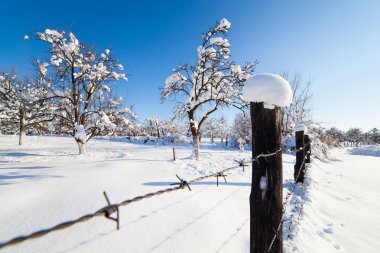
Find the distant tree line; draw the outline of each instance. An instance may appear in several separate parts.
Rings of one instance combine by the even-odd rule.
[[[351,128],[347,131],[343,131],[335,127],[330,127],[332,128],[322,131],[321,136],[325,141],[334,145],[357,146],[361,144],[380,144],[380,131],[378,128],[374,128],[364,133],[360,128]]]

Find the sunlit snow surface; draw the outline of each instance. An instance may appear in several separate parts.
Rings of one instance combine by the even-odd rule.
[[[224,148],[219,144],[212,145],[204,142],[201,148],[201,161],[197,162],[190,159],[192,148],[190,144],[176,145],[177,162],[172,162],[172,145],[132,144],[123,138],[113,139],[108,138],[91,140],[88,145],[88,155],[77,156],[77,145],[72,137],[39,137],[27,136],[25,147],[17,146],[17,136],[0,136],[0,201],[1,205],[0,220],[0,242],[19,235],[26,234],[92,212],[107,204],[101,192],[105,190],[113,203],[154,191],[167,188],[170,183],[177,182],[176,174],[187,180],[235,165],[234,159],[250,158],[250,150],[240,154],[238,149]],[[216,179],[205,180],[191,185],[192,191],[185,190],[156,197],[121,208],[121,229],[117,232],[116,224],[103,218],[95,218],[86,222],[13,247],[5,248],[3,252],[249,252],[249,199],[251,175],[249,166],[245,173],[240,169],[227,174],[227,183],[222,182],[216,188]],[[309,170],[305,197],[301,191],[301,185],[297,185],[295,194],[290,200],[285,218],[289,218],[293,209],[298,207],[294,204],[306,200],[299,224],[297,214],[289,234],[287,227],[288,223],[284,223],[285,252],[376,252],[380,247],[378,232],[380,228],[379,207],[379,171],[380,157],[351,155],[345,150],[336,150],[331,153],[334,159],[326,162],[315,160]],[[290,154],[284,154],[284,197],[293,185],[293,167],[296,158]]]

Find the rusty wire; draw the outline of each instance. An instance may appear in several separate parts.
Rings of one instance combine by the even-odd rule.
[[[216,176],[219,173],[221,173],[236,169],[241,167],[241,165],[230,167],[222,170],[218,172],[196,178],[188,182],[176,176],[180,179],[180,183],[177,182],[178,186],[165,189],[154,192],[149,193],[129,199],[128,199],[116,204],[111,204],[96,211],[82,216],[76,219],[58,224],[52,227],[40,230],[32,233],[28,235],[20,236],[14,238],[4,242],[0,243],[0,249],[8,246],[17,244],[30,239],[35,239],[42,236],[55,231],[67,228],[75,224],[83,222],[91,219],[98,216],[106,216],[106,218],[110,218],[109,215],[116,211],[118,212],[118,207],[126,206],[139,201],[163,194],[180,190],[187,188],[191,190],[189,186],[192,183]],[[110,219],[115,220],[114,217]]]
[[[9,246],[13,245],[18,244],[27,240],[34,239],[41,237],[51,232],[67,228],[71,226],[91,219],[98,216],[104,216],[109,219],[116,220],[116,219],[109,216],[115,212],[119,213],[119,207],[126,206],[139,201],[163,194],[180,190],[187,188],[191,190],[189,185],[193,183],[223,174],[225,172],[233,170],[242,167],[249,165],[244,163],[243,159],[239,164],[239,165],[227,168],[214,173],[196,178],[189,181],[184,180],[177,176],[180,181],[177,186],[154,192],[149,193],[129,199],[128,199],[116,204],[110,204],[107,197],[104,192],[108,205],[96,211],[82,216],[76,219],[60,223],[52,227],[36,231],[30,234],[16,237],[4,242],[0,243],[0,249]],[[265,154],[261,154],[252,159],[250,162],[256,161],[262,157],[270,157],[276,155],[284,150],[282,146],[280,149],[272,153]],[[309,143],[294,152],[298,152],[304,149]],[[275,237],[270,245],[272,245],[276,237]],[[283,221],[279,225],[280,228]],[[119,221],[117,218],[117,224]]]

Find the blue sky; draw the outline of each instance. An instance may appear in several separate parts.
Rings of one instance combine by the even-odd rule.
[[[311,1],[306,0],[270,1],[110,1],[62,1],[3,1],[0,19],[1,34],[0,45],[0,69],[16,68],[20,74],[30,71],[30,63],[33,58],[44,58],[47,48],[39,42],[22,40],[24,35],[51,28],[70,30],[81,40],[100,49],[111,48],[114,54],[126,68],[130,81],[118,83],[115,89],[118,94],[126,97],[127,103],[133,105],[141,120],[150,115],[169,119],[173,103],[160,103],[159,87],[163,85],[166,77],[171,74],[171,69],[180,63],[194,63],[196,58],[196,49],[201,40],[201,34],[223,17],[227,18],[232,24],[229,36],[232,58],[236,62],[242,64],[246,61],[260,60],[255,72],[298,72],[306,79],[312,79],[314,119],[323,123],[327,127],[334,125],[346,130],[350,127],[360,127],[367,130],[373,127],[380,127],[380,83],[378,75],[380,68],[380,1],[345,1],[341,0]],[[232,118],[231,112],[225,112]]]

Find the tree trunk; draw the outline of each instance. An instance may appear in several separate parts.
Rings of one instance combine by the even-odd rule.
[[[85,149],[86,143],[83,143],[79,141],[77,141],[78,146],[79,150],[79,155],[85,154],[86,152],[86,147]]]
[[[19,121],[20,125],[19,127],[20,127],[19,131],[20,129],[19,138],[19,145],[23,145],[25,140],[26,133],[25,118],[25,114],[23,110],[21,108],[19,112],[20,122]]]
[[[199,147],[200,135],[201,134],[197,133],[194,135],[193,133],[193,155],[196,161],[197,160],[198,162],[199,158]]]
[[[273,238],[276,236],[270,251],[272,253],[282,253],[283,249],[282,242],[282,223],[281,225],[283,202],[283,189],[282,152],[278,152],[276,156],[262,157],[252,163],[252,179],[250,201],[250,253],[263,253],[268,251]],[[281,108],[277,107],[274,109],[265,109],[262,103],[251,103],[252,143],[252,156],[254,158],[261,154],[273,153],[281,149]]]
[[[25,140],[26,132],[26,131],[25,127],[20,125],[19,141],[19,145],[23,145]]]
[[[199,126],[194,119],[194,115],[193,112],[188,112],[188,114],[190,125],[190,129],[193,139],[193,156],[198,162],[199,158],[199,144],[201,137],[201,135],[199,131]]]

